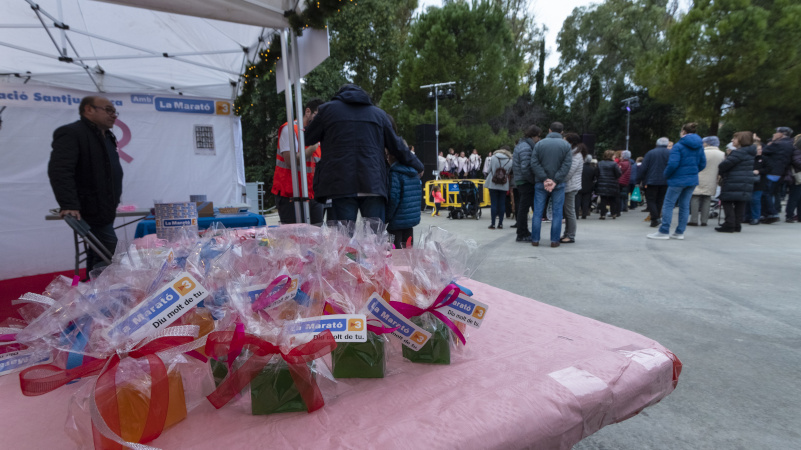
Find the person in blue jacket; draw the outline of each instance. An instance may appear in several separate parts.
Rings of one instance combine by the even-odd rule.
[[[684,233],[688,221],[691,197],[693,192],[699,181],[698,173],[706,167],[706,159],[701,138],[696,133],[697,123],[688,123],[683,125],[681,132],[681,139],[671,148],[667,166],[664,171],[668,186],[662,211],[662,222],[658,231],[647,236],[651,239],[684,239]],[[678,223],[673,234],[669,234],[672,220],[672,212],[675,205],[679,207]]]
[[[394,242],[395,248],[406,248],[411,237],[413,243],[413,227],[419,224],[421,219],[421,206],[423,198],[423,188],[418,172],[412,167],[402,164],[391,154],[387,151],[386,156],[389,166],[389,197],[386,212],[387,231],[394,236]]]

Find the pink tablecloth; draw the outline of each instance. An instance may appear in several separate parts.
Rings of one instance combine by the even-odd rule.
[[[674,390],[682,366],[676,357],[660,344],[643,336],[477,282],[469,281],[463,284],[474,291],[474,297],[491,305],[482,329],[470,331],[467,352],[448,366],[417,365],[394,357],[389,377],[382,379],[349,381],[348,392],[328,400],[324,408],[313,413],[293,413],[269,416],[251,416],[230,405],[218,410],[205,403],[151,444],[166,449],[189,448],[345,448],[568,448],[604,426],[630,418],[644,408],[658,402]],[[50,449],[75,448],[64,432],[69,400],[79,385],[69,385],[39,397],[22,397],[17,376],[13,375],[0,378],[2,405],[3,441],[16,449]]]

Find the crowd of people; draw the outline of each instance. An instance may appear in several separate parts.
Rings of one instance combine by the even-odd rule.
[[[785,222],[798,223],[801,209],[801,135],[793,136],[793,129],[779,126],[764,147],[759,136],[749,131],[736,132],[724,150],[720,149],[720,139],[716,136],[699,137],[696,123],[685,123],[680,131],[680,138],[675,144],[666,137],[659,138],[654,148],[635,161],[629,151],[605,150],[600,161],[591,158],[578,133],[564,133],[562,123],[553,122],[543,140],[538,126],[529,127],[514,149],[509,186],[493,179],[504,157],[491,157],[485,185],[490,191],[492,217],[490,228],[495,229],[496,214],[503,214],[506,195],[516,207],[516,223],[517,241],[539,246],[542,221],[547,220],[546,205],[550,204],[551,214],[550,247],[575,242],[577,218],[586,219],[595,212],[600,220],[614,219],[630,209],[638,208],[644,201],[648,215],[646,220],[656,231],[646,236],[651,239],[683,239],[687,226],[707,226],[711,210],[722,210],[723,223],[714,230],[724,233],[741,232],[743,222],[753,225],[774,223],[781,220],[782,199],[786,197]],[[533,208],[530,232],[528,228],[528,213]],[[673,225],[673,211],[678,207],[678,219]]]

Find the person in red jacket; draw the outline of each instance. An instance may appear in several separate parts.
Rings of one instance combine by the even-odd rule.
[[[631,178],[631,164],[629,160],[630,154],[628,151],[623,151],[619,150],[615,152],[615,161],[620,168],[622,174],[618,180],[618,184],[620,185],[620,198],[621,206],[620,211],[624,212],[628,212],[628,198],[629,182]],[[623,157],[624,152],[628,153],[628,157]]]
[[[291,174],[290,150],[290,138],[293,134],[287,132],[287,122],[278,129],[278,150],[276,154],[276,164],[271,192],[275,195],[275,199],[281,224],[300,223],[305,223],[302,207],[300,220],[296,220],[294,204],[292,198],[301,196],[301,192],[293,193]],[[320,159],[321,153],[319,144],[306,146],[305,150],[307,182],[309,198],[309,215],[311,224],[319,224],[323,222],[323,205],[314,200],[313,179],[316,166]],[[303,128],[307,127],[315,117],[319,106],[324,103],[321,99],[314,98],[307,102],[304,110],[303,121]],[[296,120],[294,127],[295,149],[299,147],[298,134],[298,124]],[[298,171],[298,179],[301,183],[299,166],[301,160],[296,152],[296,167]]]

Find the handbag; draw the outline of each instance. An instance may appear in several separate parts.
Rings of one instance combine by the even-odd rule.
[[[640,187],[636,185],[630,197],[631,202],[638,202],[642,201],[642,197]]]

